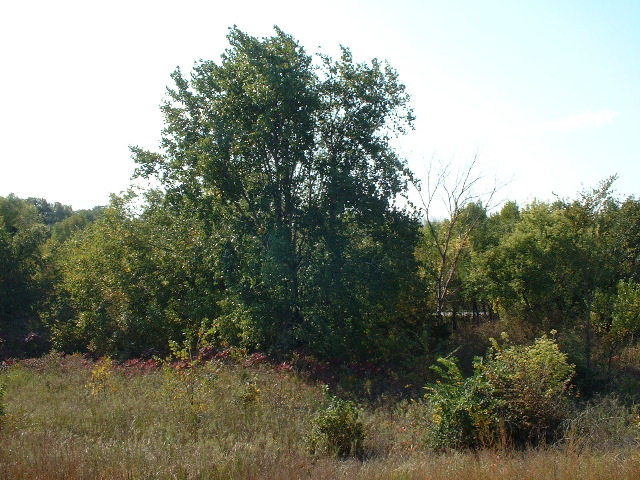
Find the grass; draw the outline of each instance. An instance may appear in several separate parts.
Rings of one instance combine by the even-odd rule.
[[[610,416],[624,407],[613,402],[592,405],[592,414],[581,414],[567,429],[568,440],[561,446],[523,451],[493,450],[435,453],[424,448],[425,417],[422,402],[392,402],[363,408],[362,416],[367,432],[364,457],[344,459],[309,453],[307,439],[316,414],[329,404],[322,387],[291,373],[263,364],[250,367],[213,361],[195,369],[154,369],[150,363],[138,363],[126,367],[86,361],[80,357],[52,355],[41,359],[21,362],[0,373],[0,382],[6,381],[5,412],[0,421],[0,479],[434,479],[640,479],[640,457],[636,442],[619,442],[603,450],[583,439],[578,443],[576,435],[589,435],[602,442],[593,415]],[[608,435],[627,434],[630,427],[627,421],[607,423]]]

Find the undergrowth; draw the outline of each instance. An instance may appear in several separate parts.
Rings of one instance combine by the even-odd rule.
[[[6,381],[5,410],[0,429],[0,479],[291,479],[488,479],[631,479],[640,478],[637,411],[610,397],[592,402],[566,422],[563,438],[553,445],[523,450],[504,448],[433,452],[425,439],[433,420],[429,416],[430,408],[425,399],[378,402],[374,404],[362,404],[327,394],[325,385],[307,382],[295,373],[255,360],[231,361],[227,359],[204,360],[188,369],[190,375],[183,383],[178,370],[168,375],[167,366],[155,361],[131,361],[124,365],[107,359],[94,362],[75,356],[53,355],[17,363],[1,374]],[[312,454],[309,450],[309,437],[316,434],[316,447]],[[614,435],[623,440],[608,443],[601,440]]]

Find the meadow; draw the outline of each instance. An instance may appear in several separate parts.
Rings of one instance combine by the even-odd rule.
[[[640,479],[639,431],[634,411],[612,398],[604,398],[577,412],[561,441],[551,445],[521,449],[505,446],[463,451],[435,451],[427,449],[424,435],[430,419],[424,400],[380,398],[352,403],[363,428],[363,444],[358,454],[341,456],[320,445],[310,449],[320,416],[336,400],[323,384],[293,370],[289,364],[273,365],[262,356],[214,359],[196,365],[183,361],[164,366],[154,360],[131,360],[122,364],[108,359],[94,361],[78,356],[50,355],[3,365],[0,379],[3,393],[0,398],[0,479],[414,479]]]

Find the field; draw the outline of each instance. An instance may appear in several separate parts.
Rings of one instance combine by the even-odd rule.
[[[363,404],[360,414],[366,433],[362,450],[358,456],[340,458],[318,447],[313,455],[309,449],[318,412],[326,411],[330,398],[323,386],[284,367],[246,359],[209,361],[193,369],[187,362],[163,367],[152,361],[133,361],[120,365],[107,359],[95,363],[77,356],[50,355],[41,359],[27,360],[3,368],[0,379],[5,394],[0,396],[0,479],[440,479],[640,479],[640,456],[636,439],[637,425],[602,402],[590,419],[557,445],[525,450],[499,448],[462,452],[431,452],[425,447],[424,432],[428,419],[422,401],[380,400]]]

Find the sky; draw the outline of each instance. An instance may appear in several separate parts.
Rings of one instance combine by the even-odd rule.
[[[394,144],[416,175],[424,180],[430,161],[463,168],[477,156],[476,173],[504,185],[499,198],[514,200],[523,205],[536,199],[575,198],[579,191],[591,188],[613,174],[619,175],[614,187],[619,196],[640,196],[640,2],[620,0],[500,0],[327,0],[320,2],[277,0],[214,1],[114,0],[107,2],[79,0],[12,0],[0,4],[0,196],[39,197],[78,209],[107,204],[109,195],[126,189],[136,166],[129,153],[129,144],[157,151],[163,124],[159,108],[176,65],[187,73],[199,59],[218,61],[227,45],[226,34],[232,24],[254,36],[271,36],[275,24],[298,40],[308,53],[338,55],[340,44],[349,47],[357,61],[388,60],[408,89],[416,118],[415,130]]]

